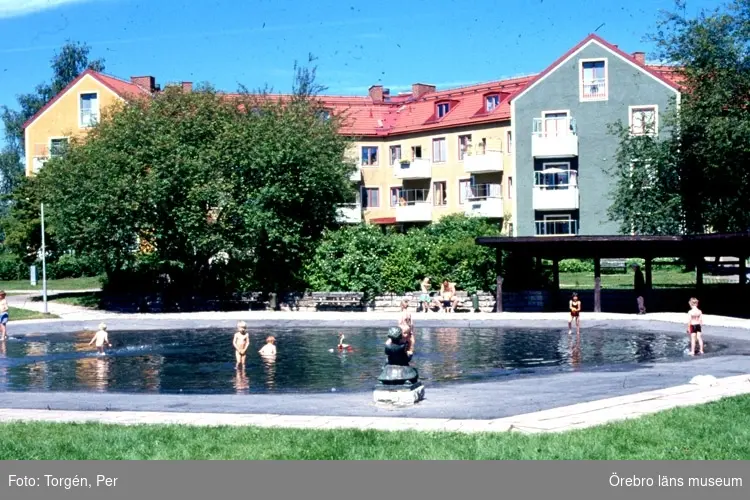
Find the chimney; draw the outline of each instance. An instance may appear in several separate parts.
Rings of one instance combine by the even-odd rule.
[[[374,103],[382,103],[384,100],[384,93],[382,85],[374,85],[369,88],[369,95]]]
[[[155,77],[151,76],[136,76],[131,78],[131,82],[146,90],[153,93],[156,89]]]
[[[192,82],[182,82],[182,85],[181,83],[183,93],[188,93],[192,92],[193,86]]]
[[[412,97],[416,99],[426,94],[431,93],[436,91],[436,87],[433,85],[418,83],[412,84]]]
[[[645,65],[645,56],[646,56],[645,52],[634,52],[632,55],[636,62]]]

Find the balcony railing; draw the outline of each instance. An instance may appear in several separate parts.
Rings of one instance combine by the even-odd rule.
[[[606,98],[607,95],[606,90],[606,79],[591,79],[582,83],[582,95],[584,99],[599,99]]]
[[[578,141],[576,124],[574,119],[567,117],[568,118],[554,120],[542,118],[534,118],[532,132],[532,155],[535,157],[565,157],[578,156]]]
[[[402,206],[413,205],[419,203],[431,203],[430,190],[428,189],[400,189],[398,192],[398,200],[396,200],[397,206]]]
[[[350,181],[355,182],[360,182],[362,179],[362,171],[361,166],[357,165],[356,170],[350,174]]]
[[[429,189],[401,189],[398,193],[398,198],[396,209],[396,218],[397,222],[428,222],[432,220],[432,201]]]
[[[533,208],[536,210],[548,211],[553,210],[574,210],[579,209],[579,193],[576,170],[553,168],[542,171],[535,172],[535,184],[533,190]]]
[[[99,121],[99,117],[98,113],[90,111],[81,111],[80,119],[80,123],[82,127],[92,127],[96,125]]]
[[[547,220],[535,221],[536,229],[536,236],[553,236],[576,235],[578,232],[578,220],[569,219],[567,220]]]
[[[501,184],[491,183],[486,184],[472,185],[466,187],[465,198],[472,201],[477,200],[484,200],[490,198],[502,198],[502,188]]]
[[[502,151],[482,148],[476,146],[473,152],[469,149],[463,158],[465,173],[502,172],[504,167],[503,162],[503,155]]]

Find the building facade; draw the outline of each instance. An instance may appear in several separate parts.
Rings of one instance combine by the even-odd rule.
[[[660,117],[679,93],[671,68],[646,66],[642,52],[629,55],[592,34],[540,74],[444,90],[416,82],[410,92],[393,95],[380,85],[371,87],[367,96],[321,96],[324,106],[345,120],[340,132],[354,139],[347,157],[358,166],[351,178],[357,189],[356,199],[339,209],[339,222],[396,225],[429,224],[448,214],[463,213],[502,222],[508,234],[522,236],[557,234],[614,234],[618,227],[608,220],[609,194],[614,181],[610,173],[619,140],[607,131],[608,125],[620,120],[631,124],[636,132],[653,123],[657,129]],[[26,123],[26,175],[34,175],[48,158],[62,153],[69,138],[83,136],[110,105],[161,91],[152,77],[133,77],[127,81],[87,70]],[[183,90],[191,91],[191,83],[182,82]]]

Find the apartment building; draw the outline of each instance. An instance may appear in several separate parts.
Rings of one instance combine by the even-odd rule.
[[[609,173],[618,144],[615,137],[607,133],[607,125],[619,119],[631,124],[636,134],[658,124],[671,99],[679,98],[679,88],[671,67],[646,66],[644,53],[627,54],[595,35],[589,36],[542,72],[535,75],[443,90],[418,82],[407,92],[394,95],[380,85],[371,86],[367,96],[321,96],[324,106],[345,119],[340,132],[354,139],[348,157],[359,167],[350,180],[357,185],[357,198],[340,209],[339,222],[402,225],[427,224],[451,213],[464,213],[503,222],[510,234],[520,236],[559,234],[609,234],[617,231],[606,215],[613,178]],[[160,92],[153,76],[133,77],[128,81],[87,70],[26,123],[26,175],[35,174],[48,158],[62,153],[69,138],[85,134],[110,104]],[[190,82],[182,82],[183,89],[191,90]]]

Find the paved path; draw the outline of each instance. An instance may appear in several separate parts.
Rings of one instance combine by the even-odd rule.
[[[659,390],[574,405],[538,412],[490,420],[480,420],[366,417],[350,417],[262,414],[173,413],[167,412],[102,412],[0,409],[0,422],[22,421],[67,422],[94,422],[126,425],[149,424],[181,424],[199,426],[252,426],[282,428],[328,429],[352,428],[357,429],[441,431],[449,431],[469,433],[515,431],[525,433],[560,432],[591,427],[617,421],[635,418],[673,408],[701,404],[727,397],[750,393],[750,376],[743,375],[716,380],[716,386],[690,384]]]
[[[47,312],[63,319],[91,320],[113,317],[122,317],[122,314],[86,308],[48,300],[47,305]],[[33,311],[40,313],[44,313],[44,303],[41,299],[41,292],[32,290],[25,291],[8,291],[16,295],[8,295],[7,299],[9,306]],[[57,295],[63,294],[96,292],[99,289],[92,289],[90,290],[48,290],[48,299]]]

